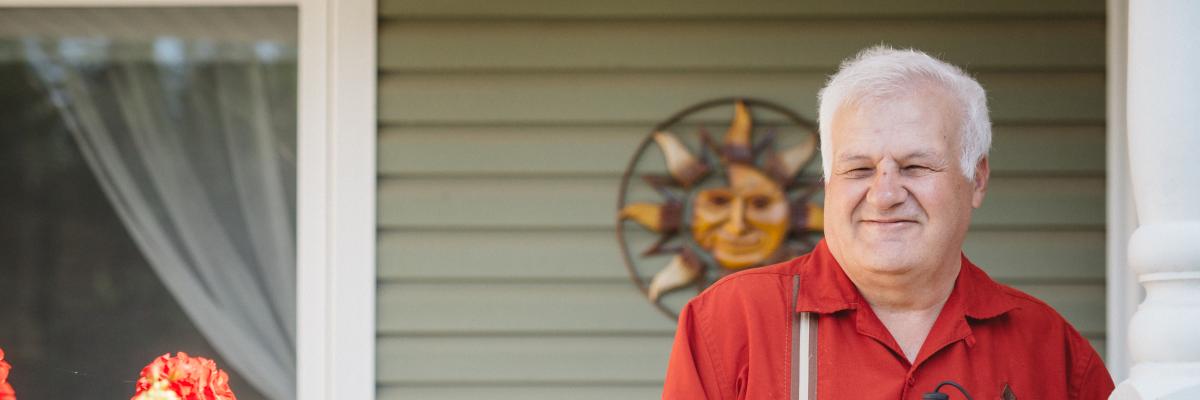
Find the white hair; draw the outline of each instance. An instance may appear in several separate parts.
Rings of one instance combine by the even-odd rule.
[[[988,153],[991,142],[991,127],[985,91],[979,83],[959,68],[914,49],[898,50],[881,44],[861,51],[855,56],[843,61],[837,73],[830,77],[826,85],[819,93],[819,125],[823,171],[826,181],[830,177],[832,161],[831,128],[834,115],[842,106],[860,104],[865,101],[885,100],[911,93],[921,85],[934,84],[940,86],[952,95],[954,101],[961,105],[960,135],[961,139],[960,164],[965,177],[973,180],[976,166]]]

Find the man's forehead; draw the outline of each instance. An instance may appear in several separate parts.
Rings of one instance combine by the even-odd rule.
[[[893,129],[878,129],[874,127],[858,127],[861,129],[842,129],[836,130],[829,145],[832,146],[833,160],[845,160],[862,157],[875,157],[884,152],[897,158],[943,157],[953,150],[960,138],[956,133],[944,127],[921,125],[907,129],[898,126]]]
[[[832,125],[831,142],[833,161],[849,161],[862,158],[877,158],[884,153],[898,159],[929,158],[944,159],[961,138],[958,126],[957,111],[944,100],[914,96],[905,96],[898,98],[892,98],[890,103],[864,104],[852,105],[839,110]]]
[[[903,151],[887,151],[888,149],[883,149],[891,155],[897,158],[911,159],[916,158],[935,158],[941,156],[940,152],[930,149],[923,149]],[[872,154],[857,152],[851,150],[851,151],[842,152],[837,155],[837,159],[844,160],[869,159],[874,158]]]
[[[883,148],[881,152],[874,152],[870,153],[858,151],[857,149],[849,149],[835,153],[835,161],[843,162],[866,161],[872,161],[878,158],[884,153],[898,160],[919,160],[923,159],[938,160],[945,159],[944,154],[936,149],[912,149],[908,150],[888,151],[893,149]]]

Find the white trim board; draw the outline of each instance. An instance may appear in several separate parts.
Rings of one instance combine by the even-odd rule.
[[[1128,339],[1130,320],[1144,296],[1144,291],[1126,262],[1129,239],[1137,225],[1136,212],[1133,199],[1127,145],[1126,116],[1127,16],[1128,0],[1107,0],[1107,7],[1107,177],[1107,253],[1106,257],[1107,307],[1106,364],[1116,383],[1127,379],[1133,363],[1130,354]]]
[[[297,297],[297,391],[299,400],[336,399],[371,399],[375,397],[375,283],[376,119],[376,2],[372,0],[0,0],[0,8],[27,7],[146,7],[225,6],[296,6],[299,14],[298,134]]]

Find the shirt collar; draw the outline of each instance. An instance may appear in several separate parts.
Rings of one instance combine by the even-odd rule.
[[[797,301],[796,312],[814,312],[820,314],[830,314],[849,309],[856,309],[867,303],[830,252],[825,240],[821,240],[807,256],[797,259],[802,289]],[[962,254],[962,266],[949,300],[961,304],[961,307],[944,307],[944,311],[955,310],[972,319],[981,320],[997,317],[1017,307],[1016,303],[1009,293]]]
[[[1017,308],[1018,304],[1011,294],[1000,284],[991,279],[984,271],[972,263],[964,254],[962,258],[962,268],[954,290],[961,295],[964,307],[964,314],[972,319],[981,320],[993,318],[1004,314],[1013,309]]]

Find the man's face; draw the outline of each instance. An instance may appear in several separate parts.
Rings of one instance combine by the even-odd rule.
[[[752,266],[767,260],[779,247],[787,233],[788,223],[788,206],[786,197],[780,187],[773,181],[753,168],[734,163],[729,170],[730,186],[705,190],[697,194],[693,207],[692,232],[694,240],[710,252],[721,266],[731,269],[738,269]]]
[[[933,270],[952,262],[956,264],[969,225],[972,209],[981,205],[986,187],[988,169],[986,159],[977,166],[976,179],[970,180],[964,177],[958,160],[961,149],[959,106],[940,88],[924,88],[896,98],[871,101],[858,106],[845,106],[835,114],[831,128],[832,164],[830,177],[825,187],[825,237],[832,253],[848,272],[900,274],[922,269]]]

